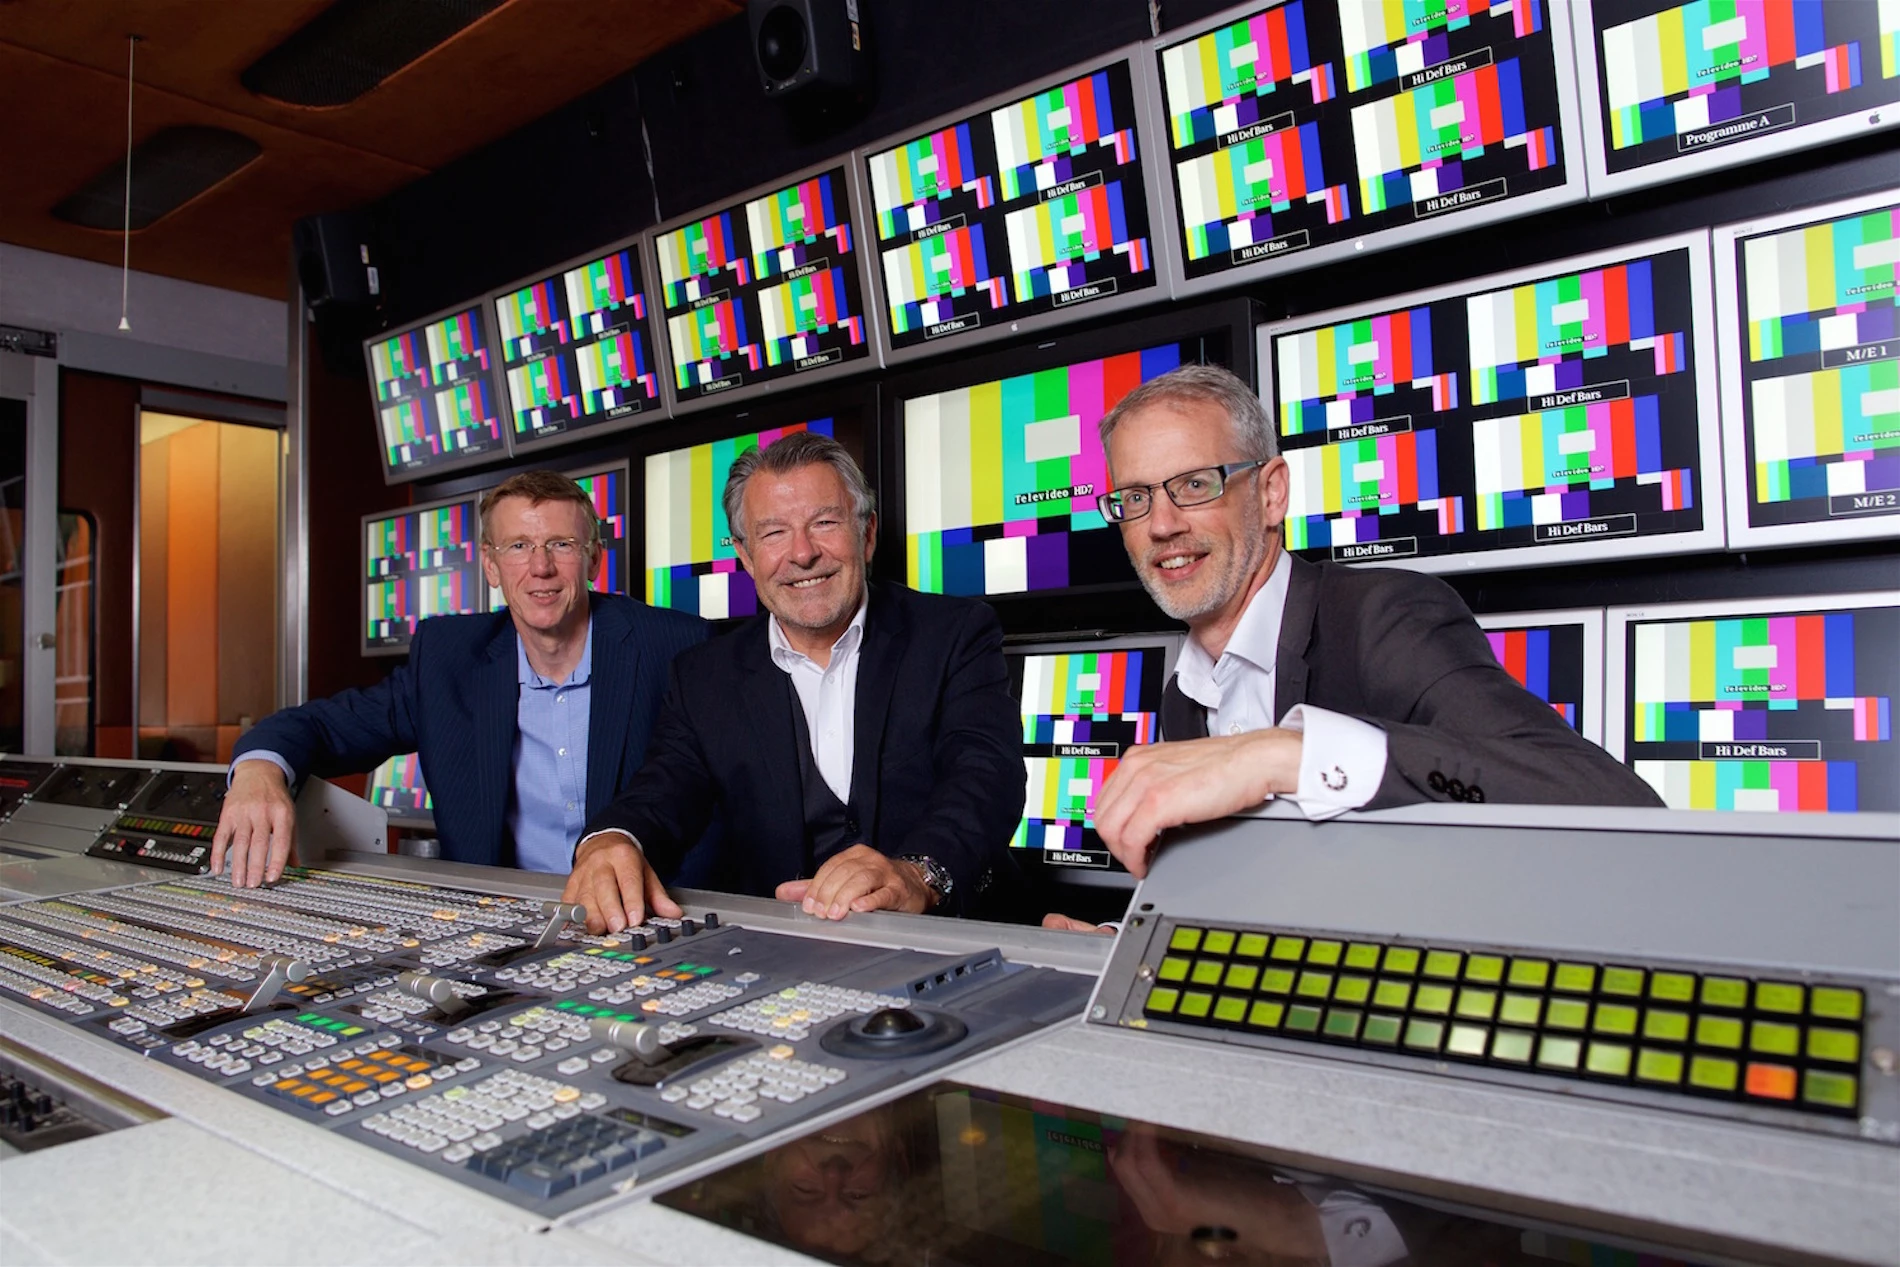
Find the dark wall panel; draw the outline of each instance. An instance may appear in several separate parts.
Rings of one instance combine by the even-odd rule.
[[[65,369],[60,384],[60,509],[91,513],[96,526],[96,622],[94,722],[98,756],[133,756],[133,602],[136,484],[138,382]]]

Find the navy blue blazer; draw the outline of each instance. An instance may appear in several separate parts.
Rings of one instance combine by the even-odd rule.
[[[512,783],[518,692],[518,637],[506,610],[482,615],[434,617],[420,622],[407,657],[382,683],[273,713],[248,731],[235,745],[234,756],[265,749],[285,757],[300,779],[367,771],[393,755],[416,752],[431,795],[444,858],[483,865],[514,865],[514,847],[505,819]],[[678,653],[707,639],[710,626],[696,616],[652,607],[621,595],[594,593],[592,597],[593,638],[586,796],[589,816],[605,807],[642,765],[673,660]]]
[[[942,913],[1001,912],[1019,894],[1008,846],[1023,813],[1026,791],[1019,706],[1009,690],[999,621],[987,604],[872,583],[856,683],[851,805],[865,843],[889,856],[930,855],[950,871],[954,890]],[[590,817],[587,833],[614,828],[634,836],[658,873],[668,875],[716,813],[725,831],[723,888],[767,897],[784,881],[811,876],[793,709],[799,706],[789,679],[771,660],[765,614],[679,657],[656,727],[649,761],[605,811]]]

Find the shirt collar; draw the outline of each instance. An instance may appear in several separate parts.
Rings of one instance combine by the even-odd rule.
[[[775,614],[768,617],[768,640],[772,659],[776,666],[789,674],[800,662],[814,664],[808,657],[791,646]],[[848,656],[855,651],[862,641],[868,604],[868,590],[849,625],[833,645],[831,657]]]
[[[1242,662],[1270,675],[1275,670],[1280,629],[1290,582],[1290,562],[1284,548],[1268,580],[1250,602],[1218,662],[1190,635],[1187,639],[1177,661],[1178,683],[1182,692],[1204,708],[1215,709],[1221,707],[1222,683],[1230,677],[1234,668]]]
[[[576,687],[586,685],[591,678],[591,658],[593,619],[590,613],[581,657],[565,682],[558,683],[542,677],[533,669],[526,652],[525,643],[517,630],[518,668],[518,684],[538,690],[557,686]]]

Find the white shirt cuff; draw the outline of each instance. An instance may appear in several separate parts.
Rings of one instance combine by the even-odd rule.
[[[1292,796],[1309,820],[1322,821],[1361,807],[1372,799],[1382,781],[1387,761],[1387,736],[1382,729],[1354,717],[1303,704],[1294,706],[1280,723],[1280,728],[1304,734],[1297,791]]]
[[[265,760],[275,765],[283,772],[287,784],[295,785],[297,776],[286,759],[276,752],[267,750],[252,750],[237,757],[232,761],[230,769],[227,773],[227,787],[238,763],[251,760]]]

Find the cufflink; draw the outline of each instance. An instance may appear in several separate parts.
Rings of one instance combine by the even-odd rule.
[[[1345,789],[1349,782],[1349,777],[1340,766],[1336,765],[1329,771],[1321,771],[1319,777],[1321,782],[1329,790],[1337,792]]]

